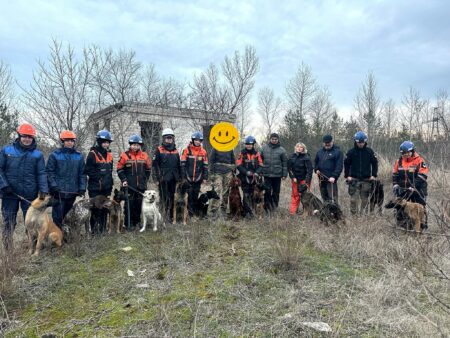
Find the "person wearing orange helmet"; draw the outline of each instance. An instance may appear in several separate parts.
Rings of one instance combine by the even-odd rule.
[[[32,200],[36,198],[39,192],[46,194],[48,193],[47,177],[45,167],[45,161],[42,152],[37,149],[36,140],[36,130],[31,124],[23,123],[17,129],[18,137],[13,143],[4,147],[0,152],[0,195],[2,199],[2,215],[4,224],[2,236],[4,248],[11,251],[13,243],[13,234],[16,224],[17,213],[20,205],[24,218]]]
[[[84,159],[82,154],[75,149],[76,135],[73,131],[65,130],[60,133],[61,147],[53,151],[49,156],[46,169],[47,171],[49,188],[50,192],[56,201],[52,209],[52,217],[55,224],[62,229],[62,222],[65,216],[72,207],[77,196],[84,196],[86,188],[86,177],[84,174]]]

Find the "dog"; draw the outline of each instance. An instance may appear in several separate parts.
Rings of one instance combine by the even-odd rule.
[[[122,190],[114,189],[114,193],[113,198],[111,202],[111,206],[109,210],[108,233],[110,234],[114,231],[119,234],[123,229],[123,215],[121,202],[125,199],[125,194]]]
[[[374,212],[376,205],[378,208],[378,213],[382,215],[382,209],[384,202],[384,187],[380,180],[372,180],[371,183],[371,188],[369,198],[369,204],[370,212]]]
[[[258,176],[255,180],[253,193],[252,198],[252,208],[255,215],[260,219],[262,219],[264,215],[264,198],[265,192],[267,188],[264,184],[262,176]]]
[[[319,198],[309,191],[304,191],[301,195],[301,202],[303,206],[303,215],[307,216],[311,216],[315,214],[315,211],[321,210],[324,206],[322,201]]]
[[[212,187],[212,189],[204,193],[200,194],[197,202],[197,211],[200,218],[205,218],[207,215],[210,200],[213,199],[219,200],[220,198],[216,191],[215,192],[214,187]]]
[[[406,230],[410,230],[414,229],[415,233],[421,233],[423,228],[426,226],[426,213],[425,208],[422,204],[411,202],[401,198],[397,198],[388,202],[384,207],[388,209],[395,209],[396,213],[397,225],[406,229]]]
[[[340,222],[345,225],[346,224],[344,216],[339,204],[336,203],[332,201],[326,201],[325,203],[324,201],[322,208],[318,210],[315,210],[314,213],[319,215],[320,220],[328,227],[329,223],[336,224]]]
[[[46,211],[53,203],[52,199],[49,195],[45,196],[41,195],[34,200],[33,200],[26,214],[25,221],[25,225],[28,238],[30,255],[39,256],[44,241],[48,238],[58,247],[62,247],[63,236],[63,232],[52,220]]]
[[[244,213],[244,211],[240,192],[239,187],[241,186],[241,182],[239,178],[235,176],[230,181],[229,187],[230,187],[229,197],[230,215],[233,219],[234,220],[236,221],[243,217]]]
[[[153,231],[156,232],[157,230],[158,221],[162,221],[162,215],[158,209],[157,202],[157,194],[155,190],[147,190],[143,193],[142,208],[141,214],[143,227],[140,230],[140,232],[144,232],[146,228],[147,221],[153,220]],[[163,222],[163,226],[165,225]]]
[[[188,212],[188,195],[189,185],[187,181],[184,181],[177,183],[174,197],[174,201],[172,219],[172,223],[175,225],[177,221],[177,212],[179,208],[182,210],[183,219],[182,220],[182,224],[185,225],[187,224]]]

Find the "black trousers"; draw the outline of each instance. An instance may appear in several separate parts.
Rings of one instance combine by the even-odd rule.
[[[54,205],[52,209],[52,217],[55,224],[60,228],[62,228],[63,221],[65,216],[69,212],[73,205],[75,201],[76,197],[74,196],[75,197],[65,198],[56,198],[56,202],[57,201]]]
[[[161,181],[159,184],[159,191],[162,205],[163,209],[163,216],[166,220],[171,221],[171,218],[173,214],[174,198],[176,188],[177,180],[173,179],[169,181]]]
[[[329,201],[327,202],[333,201],[338,204],[338,191],[337,180],[333,183],[323,180],[322,179],[319,183],[320,191],[323,201]]]
[[[7,251],[12,249],[13,245],[13,235],[17,221],[16,222],[17,213],[19,209],[19,204],[22,211],[24,221],[25,220],[25,216],[30,205],[28,201],[21,200],[14,198],[2,198],[2,214],[4,226],[3,229],[2,236],[4,248]]]
[[[243,180],[242,182],[243,200],[243,204],[244,212],[246,216],[248,215],[253,216],[252,205],[253,197],[254,185],[248,183]]]
[[[264,177],[264,183],[267,189],[264,196],[265,209],[268,210],[273,210],[277,208],[279,204],[279,199],[281,184],[281,177]]]
[[[97,234],[106,232],[106,227],[108,211],[107,209],[100,209],[94,208],[91,210],[90,225],[90,230],[92,234]],[[91,198],[95,197],[99,195],[109,196],[111,193],[111,191],[89,191],[89,197]]]
[[[194,214],[198,214],[197,206],[198,204],[198,199],[200,191],[201,186],[201,182],[193,182],[189,184],[188,197],[188,209],[189,215],[191,218]]]
[[[128,229],[132,229],[140,224],[142,205],[142,200],[143,198],[141,194],[132,190],[128,189],[129,199],[130,224],[128,224],[128,210],[127,201],[125,201],[124,223]]]

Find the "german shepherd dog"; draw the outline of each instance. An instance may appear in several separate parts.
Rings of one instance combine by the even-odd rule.
[[[310,216],[314,215],[316,210],[321,210],[323,207],[323,203],[319,198],[309,191],[304,191],[301,195],[301,202],[303,206],[304,213],[302,213],[306,216]]]
[[[262,176],[258,176],[257,178],[256,176],[254,183],[254,187],[252,199],[252,208],[255,215],[260,219],[262,219],[264,215],[264,198],[265,192],[267,188],[264,183],[264,180]]]
[[[219,200],[220,198],[216,191],[215,192],[214,187],[212,187],[212,189],[201,194],[199,196],[197,203],[197,209],[199,217],[202,218],[206,217],[207,215],[209,204],[209,200],[214,199]]]
[[[244,211],[240,192],[239,187],[241,186],[241,182],[239,178],[235,175],[230,181],[229,205],[230,207],[230,216],[236,221],[243,217],[244,213]]]
[[[175,225],[177,222],[177,215],[178,209],[182,210],[182,216],[183,214],[182,222],[183,226],[187,224],[188,212],[188,195],[189,185],[187,181],[184,180],[176,184],[176,189],[174,197],[173,213],[173,217],[172,222]]]
[[[410,230],[414,229],[416,233],[422,233],[422,228],[426,223],[426,218],[425,207],[421,204],[407,201],[401,198],[397,198],[388,202],[385,206],[385,208],[390,209],[396,209],[396,215],[397,225],[406,229],[406,230]]]
[[[114,231],[119,234],[123,228],[123,215],[121,202],[125,200],[125,194],[123,190],[114,189],[114,193],[109,210],[108,233],[110,234]]]
[[[48,213],[45,211],[54,203],[49,195],[45,196],[41,195],[34,200],[33,200],[26,214],[25,221],[25,227],[26,227],[29,245],[29,251],[30,255],[38,256],[42,247],[44,241],[48,238],[58,247],[62,247],[63,234],[60,228],[54,224]]]
[[[370,212],[374,212],[376,205],[378,208],[378,213],[382,215],[382,209],[384,201],[384,187],[380,180],[372,180],[371,183],[371,188],[369,198],[369,204]]]

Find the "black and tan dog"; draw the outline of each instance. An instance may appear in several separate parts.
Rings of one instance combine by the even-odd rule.
[[[374,211],[377,206],[378,209],[378,213],[382,215],[382,209],[384,201],[384,187],[380,180],[372,180],[371,183],[371,188],[369,198],[369,204],[370,212]]]
[[[177,183],[174,198],[173,212],[173,216],[172,223],[175,224],[177,223],[177,219],[178,209],[180,209],[183,216],[182,219],[182,224],[185,225],[187,224],[188,214],[188,194],[189,186],[188,182],[183,180],[183,181]]]
[[[29,253],[35,256],[39,256],[44,241],[48,238],[58,247],[62,246],[63,235],[62,231],[52,220],[46,211],[53,203],[52,198],[48,195],[41,195],[34,200],[33,200],[26,214],[25,221],[25,225],[27,233],[29,245]]]
[[[330,222],[332,224],[336,224],[340,223],[345,225],[346,224],[344,216],[342,210],[338,204],[332,201],[327,201],[323,203],[323,207],[319,210],[315,210],[315,213],[319,215],[320,220],[327,226],[328,226]]]
[[[406,229],[407,230],[413,230],[417,233],[421,233],[423,228],[426,223],[426,216],[425,207],[421,204],[407,201],[401,198],[397,198],[388,202],[385,206],[385,208],[390,209],[396,209],[396,215],[397,225]]]
[[[114,193],[109,210],[108,233],[110,234],[114,231],[118,234],[122,232],[123,228],[123,214],[121,202],[125,201],[126,197],[124,191],[116,189],[114,189]]]
[[[323,207],[323,203],[319,198],[309,191],[304,191],[301,195],[301,202],[303,206],[303,215],[307,216],[311,216],[315,214],[315,210],[321,210]]]
[[[262,176],[258,176],[255,180],[254,185],[254,187],[252,199],[252,208],[255,215],[256,216],[260,219],[262,219],[264,215],[265,211],[264,210],[264,198],[265,192],[267,189],[266,185],[264,184],[264,180]]]

